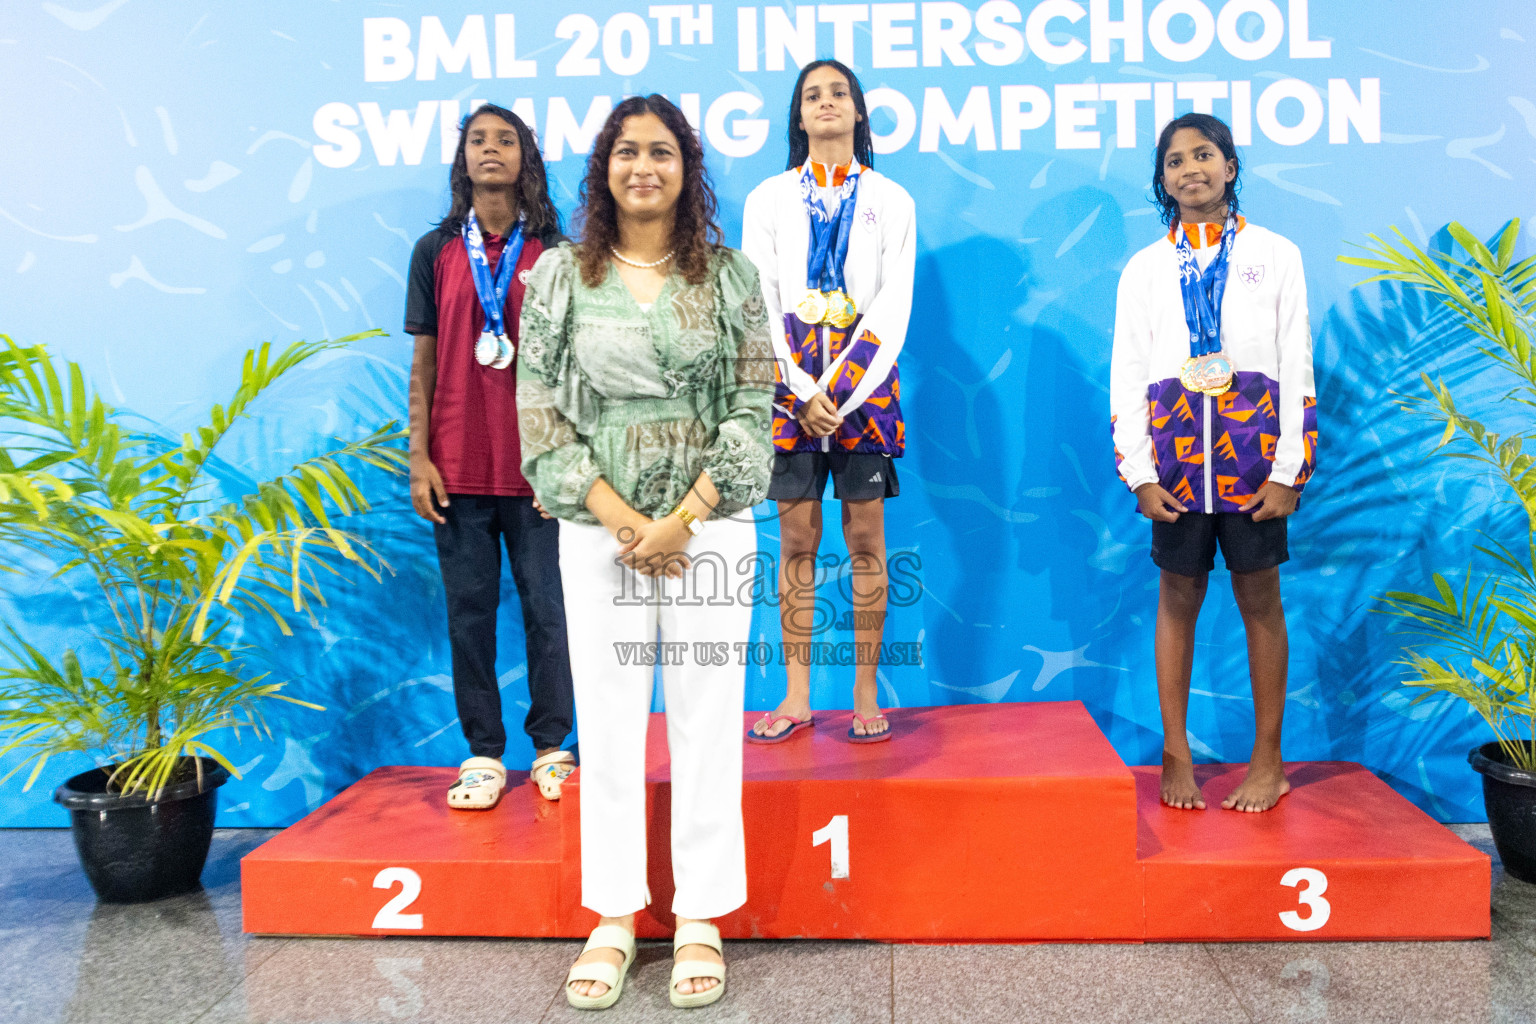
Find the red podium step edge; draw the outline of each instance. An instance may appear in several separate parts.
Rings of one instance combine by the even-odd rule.
[[[1126,768],[1079,702],[901,709],[893,715],[895,736],[888,744],[850,745],[848,712],[818,712],[816,730],[782,745],[746,747],[743,794],[748,850],[749,903],[719,922],[726,938],[853,938],[898,941],[1092,941],[1487,937],[1489,933],[1489,861],[1356,764],[1306,763],[1288,767],[1294,788],[1275,811],[1257,816],[1219,810],[1219,801],[1240,779],[1240,765],[1201,768],[1210,811],[1178,813],[1158,804],[1156,768]],[[597,919],[579,906],[579,770],[558,805],[543,801],[525,778],[517,779],[492,812],[449,811],[443,796],[455,773],[451,768],[380,768],[243,859],[244,930],[261,934],[583,936]],[[663,937],[672,931],[665,726],[657,714],[648,735],[649,863],[652,903],[637,921],[641,936]],[[834,838],[813,846],[812,836],[846,817],[848,877],[832,877]],[[380,918],[386,904],[404,917]]]
[[[1237,787],[1246,769],[1241,765],[1196,766],[1207,808],[1204,812],[1173,810],[1159,801],[1159,767],[1133,766],[1138,792],[1138,854],[1144,874],[1147,941],[1187,940],[1408,939],[1483,938],[1490,934],[1491,862],[1360,765],[1344,762],[1305,762],[1286,765],[1292,790],[1273,811],[1257,814],[1222,811],[1219,803]],[[1313,914],[1318,898],[1327,903],[1320,926]],[[1297,914],[1288,927],[1280,915]],[[1312,872],[1326,880],[1320,890]]]

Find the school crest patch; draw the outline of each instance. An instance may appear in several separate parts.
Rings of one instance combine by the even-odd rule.
[[[1256,291],[1261,285],[1265,275],[1265,265],[1239,265],[1237,269],[1239,280],[1251,291]]]

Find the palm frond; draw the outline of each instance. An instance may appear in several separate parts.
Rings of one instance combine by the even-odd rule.
[[[248,352],[233,397],[211,408],[206,423],[175,441],[123,426],[120,414],[92,391],[80,366],[0,335],[0,473],[0,568],[26,552],[28,569],[57,577],[89,576],[111,623],[95,628],[95,651],[45,655],[13,630],[0,643],[0,754],[20,755],[12,774],[29,768],[28,786],[58,753],[85,752],[113,762],[112,787],[152,795],[165,787],[183,757],[203,757],[234,770],[219,748],[218,736],[269,735],[260,708],[271,701],[314,708],[250,665],[245,652],[220,640],[229,625],[255,615],[292,634],[284,607],[315,622],[329,584],[348,581],[350,567],[377,581],[390,567],[371,545],[343,527],[372,508],[365,484],[373,474],[401,475],[409,464],[393,421],[296,464],[288,472],[253,482],[247,494],[229,501],[216,486],[202,487],[215,450],[260,397],[307,360],[383,332],[372,331],[331,341],[301,342],[276,352],[268,344]]]
[[[164,487],[173,502],[181,503],[197,484],[214,450],[237,421],[246,415],[251,404],[286,375],[307,361],[324,352],[342,349],[360,340],[383,336],[383,331],[377,329],[332,340],[294,342],[274,357],[271,344],[266,343],[247,353],[242,368],[240,383],[227,403],[213,405],[206,423],[185,434],[180,445],[168,451],[144,468],[151,476],[150,486]]]
[[[1450,224],[1447,232],[1468,256],[1469,263],[1442,251],[1424,252],[1394,227],[1395,243],[1371,236],[1364,256],[1340,256],[1340,261],[1376,272],[1368,281],[1396,281],[1437,297],[1456,326],[1478,340],[1468,347],[1482,363],[1462,362],[1466,374],[1457,381],[1421,375],[1426,394],[1403,396],[1398,406],[1440,428],[1434,454],[1481,464],[1503,485],[1509,503],[1525,513],[1524,558],[1496,539],[1476,550],[1490,559],[1495,569],[1486,573],[1464,572],[1459,589],[1439,573],[1432,574],[1433,592],[1390,591],[1378,598],[1379,609],[1397,618],[1400,630],[1421,644],[1406,651],[1404,685],[1424,692],[1449,694],[1466,702],[1489,724],[1513,764],[1536,771],[1536,701],[1532,701],[1536,667],[1536,458],[1525,451],[1536,430],[1495,430],[1462,409],[1455,390],[1490,368],[1515,378],[1497,402],[1536,407],[1536,351],[1531,342],[1536,281],[1536,258],[1513,263],[1521,223],[1514,219],[1486,244],[1458,223]]]

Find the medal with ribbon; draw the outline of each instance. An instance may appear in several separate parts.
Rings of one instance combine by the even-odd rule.
[[[1236,217],[1229,213],[1226,219],[1218,253],[1205,270],[1201,271],[1183,225],[1178,225],[1176,247],[1185,320],[1189,330],[1191,356],[1183,365],[1180,376],[1181,383],[1186,389],[1214,397],[1230,389],[1233,373],[1231,361],[1222,351],[1220,332],[1220,317],[1229,267],[1229,255],[1238,233]]]
[[[811,231],[807,254],[807,291],[796,307],[796,314],[802,322],[812,325],[824,323],[841,328],[851,325],[857,316],[856,306],[846,292],[844,266],[851,238],[853,217],[857,198],[858,181],[862,168],[855,160],[837,189],[839,204],[835,217],[829,214],[819,192],[811,162],[807,161],[802,170],[800,181],[801,195],[809,216]]]
[[[476,362],[497,369],[504,369],[511,365],[515,352],[507,334],[504,314],[506,301],[515,268],[524,244],[521,219],[512,229],[493,274],[490,266],[481,232],[474,212],[470,209],[462,226],[462,235],[478,299],[484,314],[484,328],[474,348]]]

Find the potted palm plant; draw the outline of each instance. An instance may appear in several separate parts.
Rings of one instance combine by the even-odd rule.
[[[1443,693],[1465,701],[1487,722],[1496,738],[1469,752],[1471,766],[1482,775],[1484,798],[1492,835],[1508,874],[1536,883],[1536,456],[1525,451],[1536,430],[1493,431],[1483,420],[1506,409],[1518,425],[1527,423],[1536,398],[1536,256],[1516,263],[1514,253],[1521,222],[1514,220],[1486,245],[1457,222],[1446,229],[1466,254],[1466,260],[1441,251],[1424,252],[1398,230],[1393,243],[1372,235],[1364,256],[1340,256],[1341,261],[1377,272],[1361,284],[1391,280],[1438,297],[1448,314],[1472,333],[1485,370],[1505,377],[1509,385],[1480,417],[1462,408],[1446,380],[1420,375],[1426,393],[1402,397],[1401,407],[1434,422],[1441,430],[1436,453],[1481,464],[1503,487],[1519,536],[1476,548],[1491,561],[1486,571],[1468,571],[1457,584],[1435,572],[1432,591],[1393,591],[1383,596],[1383,606],[1423,643],[1405,651],[1406,685],[1417,690],[1416,700]]]
[[[375,331],[331,341],[299,342],[274,355],[268,344],[246,354],[239,384],[228,404],[214,405],[204,423],[177,440],[132,428],[88,386],[79,366],[0,335],[0,569],[85,592],[90,640],[84,649],[42,650],[11,627],[0,645],[0,751],[19,761],[6,778],[30,767],[26,787],[33,785],[52,756],[77,752],[93,755],[101,766],[67,780],[54,795],[71,813],[74,838],[86,873],[101,900],[122,902],[152,899],[197,887],[211,840],[217,787],[237,772],[219,744],[268,732],[262,709],[280,701],[310,707],[257,667],[248,648],[231,639],[247,617],[262,617],[291,634],[290,617],[313,617],[324,587],[351,565],[377,579],[387,567],[370,546],[337,524],[370,508],[353,474],[366,468],[399,474],[407,463],[394,422],[301,462],[239,494],[228,494],[212,472],[219,447],[257,399],[285,375],[315,356],[383,332]]]

